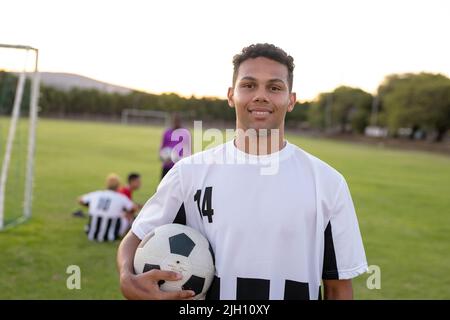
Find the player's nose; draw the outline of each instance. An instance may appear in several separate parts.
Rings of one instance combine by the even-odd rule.
[[[266,91],[262,88],[261,88],[256,91],[254,96],[253,98],[253,102],[257,102],[262,103],[260,102],[267,103],[269,101],[267,95],[266,96]]]

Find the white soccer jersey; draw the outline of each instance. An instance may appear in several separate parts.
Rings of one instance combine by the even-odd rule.
[[[288,143],[278,152],[269,155],[259,156],[246,154],[235,147],[233,140],[217,147],[193,155],[178,162],[162,180],[155,193],[144,206],[132,226],[133,233],[141,239],[158,226],[173,222],[186,224],[200,231],[210,242],[215,255],[216,276],[207,296],[211,299],[319,299],[321,279],[350,279],[366,271],[367,264],[357,219],[348,186],[342,175],[325,163],[294,145]],[[270,163],[273,170],[267,170]]]
[[[102,190],[89,193],[81,197],[82,202],[88,205],[89,209],[89,221],[87,227],[87,232],[89,240],[106,241],[111,241],[115,240],[120,236],[124,229],[124,225],[127,221],[124,217],[124,210],[129,211],[133,208],[134,205],[132,201],[123,194],[109,190]]]

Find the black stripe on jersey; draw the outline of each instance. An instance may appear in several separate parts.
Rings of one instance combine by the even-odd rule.
[[[270,280],[263,279],[241,278],[238,277],[237,279],[236,300],[269,300]]]
[[[284,300],[310,300],[309,291],[309,287],[308,283],[298,282],[290,280],[285,280]]]
[[[322,297],[321,286],[319,286],[318,299],[318,300],[322,300]]]
[[[181,207],[180,207],[176,216],[173,222],[174,223],[185,225],[186,225],[186,214],[185,210],[184,203],[182,203]]]
[[[109,240],[108,238],[109,230],[111,226],[113,219],[109,218],[107,222],[106,232],[105,232],[103,237],[103,241],[107,241]]]
[[[325,230],[324,241],[324,257],[323,268],[322,279],[329,280],[335,280],[339,279],[339,277],[337,265],[335,252],[334,248],[332,232],[331,222],[329,222]]]
[[[98,239],[98,234],[101,228],[103,218],[99,216],[97,216],[96,219],[97,220],[96,224],[96,228],[93,239],[96,240]]]
[[[85,230],[88,236],[92,229],[93,234],[92,240],[99,241],[112,241],[118,239],[120,230],[121,220],[120,218],[108,218],[99,216],[95,216],[89,215],[89,221],[86,226]],[[103,236],[100,233],[102,226],[102,221],[106,219],[106,226]],[[114,238],[109,240],[110,228],[114,228],[114,235],[113,233]],[[114,227],[114,222],[116,222]]]
[[[216,276],[214,276],[212,283],[206,295],[206,300],[220,300],[220,278]]]
[[[92,216],[90,215],[89,214],[88,221],[88,222],[86,226],[85,227],[85,231],[87,235],[89,232],[92,220]]]
[[[117,239],[121,236],[120,235],[119,232],[120,234],[121,224],[122,223],[121,219],[118,219],[115,227],[114,234],[114,238]]]

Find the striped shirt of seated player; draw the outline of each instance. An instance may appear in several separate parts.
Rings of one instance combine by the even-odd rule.
[[[106,241],[113,241],[124,235],[128,230],[130,226],[129,222],[130,220],[128,216],[133,214],[136,210],[135,204],[126,196],[118,192],[120,184],[120,180],[118,176],[114,174],[109,174],[106,180],[106,190],[100,190],[88,193],[79,198],[79,203],[88,207],[89,215],[89,221],[85,229],[89,240],[93,240],[101,242]]]

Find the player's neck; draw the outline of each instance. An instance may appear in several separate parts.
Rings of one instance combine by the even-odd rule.
[[[280,129],[273,132],[264,130],[263,132],[251,132],[238,129],[236,132],[234,143],[237,149],[248,154],[257,155],[266,155],[274,153],[279,151],[285,147],[286,143],[284,136],[284,130]]]

